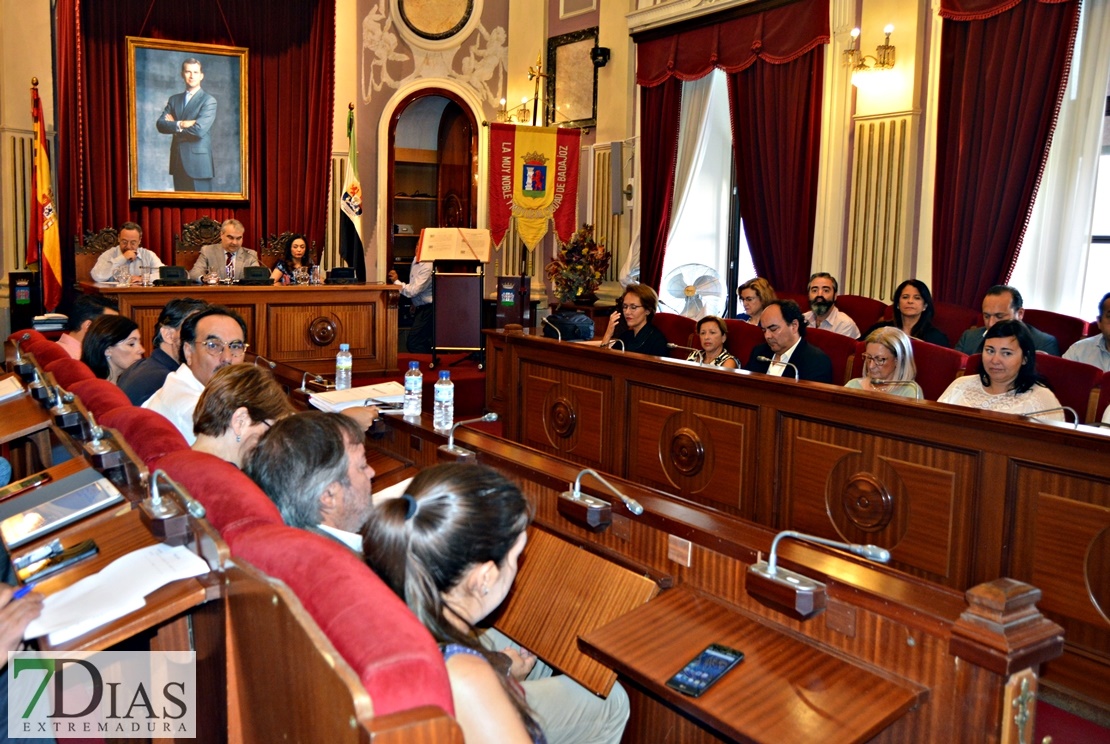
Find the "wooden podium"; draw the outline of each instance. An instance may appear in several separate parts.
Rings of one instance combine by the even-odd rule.
[[[484,337],[482,333],[482,292],[484,275],[483,264],[489,260],[490,239],[489,230],[453,228],[425,228],[421,233],[415,261],[433,261],[432,368],[437,367],[439,355],[444,352],[468,352],[468,358],[478,358],[480,368],[484,367]]]

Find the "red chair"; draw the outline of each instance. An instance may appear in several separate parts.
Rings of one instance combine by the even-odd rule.
[[[60,359],[72,359],[66,351],[57,343],[44,339],[40,341],[32,339],[21,344],[21,351],[32,353],[36,360],[43,369],[49,364]]]
[[[856,324],[862,335],[872,326],[883,318],[883,314],[889,306],[884,302],[868,297],[857,295],[844,294],[837,296],[836,301],[837,308],[848,314]]]
[[[776,291],[776,297],[781,300],[792,300],[796,302],[804,313],[810,309],[809,306],[808,293],[784,292]]]
[[[696,323],[694,319],[672,313],[665,313],[657,312],[651,321],[663,334],[668,342],[684,347],[700,348],[700,344],[695,344],[694,339],[696,335]],[[685,359],[691,353],[685,349],[674,349],[670,351],[672,357]]]
[[[1079,418],[1080,423],[1098,421],[1097,411],[1100,403],[1100,382],[1105,376],[1101,369],[1094,366],[1068,360],[1041,352],[1037,352],[1036,365],[1037,372],[1045,381],[1062,405],[1072,408]],[[981,367],[981,355],[973,355],[968,357],[965,374],[979,374]]]
[[[1089,420],[1093,423],[1101,422],[1107,408],[1110,404],[1110,372],[1107,372],[1101,377],[1099,385],[1099,394],[1097,400],[1095,413],[1094,417]]]
[[[968,356],[955,350],[928,343],[915,338],[910,338],[917,372],[916,380],[922,389],[925,399],[936,401],[952,382],[964,373],[968,360]]]
[[[74,383],[88,379],[95,379],[95,374],[82,362],[67,356],[65,358],[57,359],[44,366],[44,371],[52,374],[57,383],[67,389]]]
[[[167,419],[157,412],[129,405],[110,410],[98,419],[101,424],[117,430],[152,472],[156,462],[170,453],[189,449],[189,445],[175,426]]]
[[[106,380],[94,378],[77,382],[69,386],[69,391],[79,398],[85,406],[99,421],[99,417],[116,408],[123,406],[131,406],[131,402],[123,392],[115,385]]]
[[[829,357],[832,363],[833,385],[845,385],[852,376],[853,367],[857,351],[857,340],[831,331],[813,328],[807,328],[805,336],[807,342],[820,349]]]
[[[934,326],[947,336],[950,342],[955,345],[963,333],[970,328],[982,325],[982,315],[981,311],[949,303],[937,302],[934,305],[934,316],[932,322]]]
[[[453,715],[454,710],[450,684],[441,652],[432,637],[406,605],[353,551],[330,539],[285,525],[260,525],[228,540],[233,555],[288,585],[335,648],[359,676],[372,701],[374,716],[382,716],[426,705],[434,705]]]
[[[1061,354],[1077,341],[1087,336],[1089,323],[1085,320],[1045,310],[1025,309],[1023,315],[1023,321],[1041,331],[1054,336],[1058,342],[1059,350]]]
[[[758,326],[740,320],[726,319],[727,335],[724,348],[737,358],[741,367],[745,367],[748,363],[752,352],[755,347],[765,342],[762,330]]]

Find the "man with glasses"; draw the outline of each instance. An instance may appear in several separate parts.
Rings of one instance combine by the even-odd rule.
[[[193,414],[200,396],[211,377],[220,369],[229,365],[243,362],[247,351],[245,322],[237,313],[223,306],[214,305],[189,316],[182,324],[180,332],[183,364],[167,376],[164,385],[146,401],[142,406],[162,414],[180,431],[190,446],[194,443]]]
[[[235,219],[228,219],[221,224],[220,243],[203,246],[195,263],[188,273],[191,280],[199,280],[208,273],[216,274],[221,278],[229,281],[242,279],[245,267],[260,266],[258,255],[255,251],[244,246],[245,229],[242,223]]]
[[[110,282],[115,280],[118,271],[122,275],[122,269],[126,268],[132,284],[141,282],[144,269],[149,272],[157,272],[158,268],[164,265],[157,255],[141,246],[142,228],[135,222],[124,222],[118,232],[118,245],[101,253],[90,273],[94,282]]]

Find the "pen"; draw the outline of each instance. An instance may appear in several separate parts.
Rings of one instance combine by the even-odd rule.
[[[11,600],[17,600],[22,598],[32,591],[35,587],[35,584],[26,584],[15,591],[12,596]]]
[[[15,557],[12,562],[15,569],[19,571],[36,562],[50,558],[64,550],[60,539],[56,539],[48,544],[20,556]]]

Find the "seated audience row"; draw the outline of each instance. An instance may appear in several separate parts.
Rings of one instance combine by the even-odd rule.
[[[1081,340],[1070,346],[1064,354],[1064,358],[1098,367],[1105,372],[1110,372],[1110,293],[1106,293],[1099,302],[1097,326],[1099,333]]]
[[[124,316],[107,314],[98,318],[89,325],[83,337],[81,359],[98,378],[117,384],[121,374],[138,362],[144,352],[138,327],[134,321]]]

